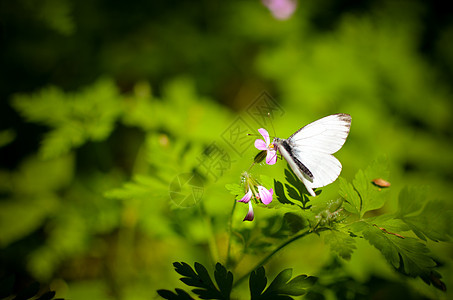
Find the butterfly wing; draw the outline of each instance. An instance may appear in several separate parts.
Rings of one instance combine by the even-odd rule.
[[[349,133],[351,121],[351,116],[347,114],[335,114],[320,119],[305,126],[292,135],[288,140],[292,147],[293,155],[304,165],[309,169],[313,176],[313,180],[309,183],[311,188],[321,187],[329,184],[336,180],[340,173],[342,168],[341,164],[332,154],[338,151],[343,145]]]

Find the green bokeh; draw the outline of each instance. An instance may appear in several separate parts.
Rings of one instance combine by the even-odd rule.
[[[451,82],[453,71],[453,24],[450,12],[438,2],[412,1],[298,1],[297,11],[287,20],[276,20],[260,1],[132,1],[17,0],[0,3],[0,266],[0,279],[14,273],[19,286],[36,280],[56,291],[58,297],[73,299],[147,299],[157,297],[156,289],[183,287],[172,267],[174,261],[200,262],[209,267],[225,259],[227,243],[227,224],[233,201],[224,184],[239,183],[241,173],[248,168],[257,152],[251,144],[256,137],[232,136],[230,130],[239,122],[246,124],[247,133],[253,133],[264,124],[250,114],[260,97],[267,95],[277,104],[273,124],[278,137],[287,137],[302,126],[326,115],[342,112],[352,115],[351,132],[345,145],[336,155],[344,165],[341,176],[351,181],[358,170],[383,157],[389,166],[388,178],[394,191],[380,212],[395,210],[398,192],[405,186],[429,186],[429,196],[452,208],[453,181],[453,109]],[[439,270],[449,290],[442,293],[416,279],[405,278],[394,271],[376,249],[369,245],[358,245],[350,261],[336,261],[322,238],[313,235],[290,246],[266,266],[271,276],[288,267],[294,268],[294,274],[326,275],[335,263],[338,277],[325,276],[327,282],[346,278],[351,289],[367,292],[369,296],[405,293],[414,297],[449,298],[453,284],[452,247],[449,243],[426,242],[442,264]],[[194,174],[204,180],[201,201],[195,205],[180,205],[171,198],[172,181],[182,174]],[[248,207],[238,204],[233,219],[234,229],[259,236],[258,228],[269,227],[280,211],[256,207],[254,223],[241,223]],[[254,172],[283,180],[285,164],[280,161],[274,166],[256,165]],[[326,187],[314,206],[339,196],[337,182]],[[254,253],[246,253],[235,271],[240,275],[257,261]],[[207,165],[212,149],[220,149],[221,165]],[[245,284],[233,296],[241,298],[248,292]],[[266,127],[273,136],[273,127],[266,123]]]

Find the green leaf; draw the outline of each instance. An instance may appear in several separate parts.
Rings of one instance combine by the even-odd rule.
[[[157,291],[157,292],[162,298],[170,300],[191,300],[195,299],[191,297],[188,293],[181,289],[176,288],[175,291],[177,292],[175,293],[171,291],[162,289],[158,290]]]
[[[33,283],[24,289],[19,292],[14,299],[15,300],[24,300],[29,299],[36,295],[39,291],[39,288],[40,286],[38,282],[35,282]]]
[[[236,199],[241,199],[245,194],[244,187],[239,184],[226,184],[225,187],[232,195],[236,196]]]
[[[417,277],[428,278],[437,264],[429,253],[429,249],[425,245],[415,238],[398,236],[394,233],[388,231],[366,223],[363,232],[364,238],[381,252],[390,264],[399,271],[411,277]]]
[[[194,264],[195,272],[187,263],[181,262],[182,263],[175,262],[173,264],[177,273],[184,276],[179,279],[187,285],[195,287],[199,287],[199,289],[193,289],[192,292],[193,292],[203,299],[228,299],[231,292],[233,277],[232,272],[227,272],[225,268],[219,263],[216,266],[215,276],[219,289],[213,283],[208,272],[204,266],[197,262]]]
[[[233,274],[229,271],[227,271],[225,267],[219,263],[216,263],[214,274],[215,280],[220,290],[223,295],[226,295],[226,299],[230,297],[233,281]]]
[[[94,84],[76,93],[65,93],[61,90],[55,87],[46,88],[37,93],[30,95],[17,95],[13,100],[13,105],[28,121],[43,124],[51,127],[51,131],[45,135],[40,152],[44,158],[52,158],[68,152],[72,149],[80,146],[87,141],[101,141],[106,139],[110,135],[121,112],[122,108],[118,92],[113,81],[109,79],[100,79]]]
[[[347,233],[341,231],[335,230],[331,230],[325,234],[324,239],[326,243],[330,245],[331,251],[336,253],[343,258],[349,261],[353,252],[356,248],[355,244],[355,240]]]
[[[291,188],[291,192],[289,189],[288,191],[288,195],[293,199],[301,202],[304,209],[309,200],[308,196],[309,194],[305,186],[297,177],[292,170],[292,169],[287,166],[285,170],[285,177],[288,183],[284,185],[288,188],[287,189]]]
[[[428,191],[426,187],[420,187],[416,189],[406,187],[401,190],[399,195],[398,202],[398,209],[397,213],[396,213],[398,217],[409,215],[409,214],[418,212],[423,206],[427,198]]]
[[[452,226],[453,228],[453,211],[448,207],[444,201],[434,200],[427,200],[427,189],[422,187],[420,188],[405,188],[400,192],[398,201],[399,205],[396,217],[406,223],[409,227],[420,239],[425,240],[428,238],[434,241],[449,241],[453,235]]]
[[[364,172],[359,170],[354,179],[353,182],[354,187],[359,194],[362,201],[362,205],[361,210],[362,215],[366,212],[372,210],[382,207],[385,202],[386,198],[384,197],[389,189],[382,189],[376,186],[372,183],[372,179],[376,177],[372,175],[372,167],[368,167]]]
[[[2,233],[0,236],[0,247],[4,247],[24,237],[42,226],[47,217],[53,214],[58,208],[59,199],[53,193],[49,193],[45,194],[40,194],[33,196],[23,196],[20,198],[14,198],[0,202],[0,228],[2,228]]]
[[[258,299],[262,300],[267,299],[294,299],[289,296],[299,296],[306,293],[306,289],[312,286],[317,280],[317,278],[305,275],[299,275],[291,280],[292,274],[292,269],[286,269],[280,272],[271,283],[266,290],[264,290],[267,283],[267,279],[265,275],[265,271],[263,267],[261,267],[251,273],[249,283],[252,300]]]
[[[160,196],[164,194],[168,194],[168,183],[163,182],[154,177],[142,175],[138,175],[134,177],[133,181],[124,183],[122,187],[111,190],[104,193],[104,196],[108,198],[128,200],[133,199],[149,199],[154,196]]]
[[[5,130],[1,130],[0,133],[0,148],[6,146],[15,140],[16,136],[16,134],[15,130],[11,129],[7,129]]]
[[[381,159],[377,160],[364,171],[360,170],[356,173],[352,184],[347,182],[347,181],[341,177],[339,181],[340,185],[340,194],[347,202],[344,206],[345,210],[357,215],[361,218],[368,211],[377,209],[382,207],[386,200],[386,196],[388,189],[378,187],[372,183],[372,180],[376,178],[388,176],[387,163]]]
[[[361,207],[361,201],[360,197],[356,191],[355,190],[352,184],[348,183],[344,178],[340,177],[339,180],[339,188],[340,186],[339,194],[346,200],[343,205],[345,210],[353,214],[359,215],[360,217]]]
[[[308,209],[312,206],[307,204],[309,201],[308,193],[304,185],[288,167],[285,170],[285,176],[287,183],[284,184],[286,188],[289,199],[286,197],[285,190],[282,183],[278,181],[274,180],[274,188],[278,199],[280,203],[285,204],[290,204],[294,205],[295,204],[292,200],[302,203],[300,205],[303,209]],[[319,189],[316,193],[317,194],[321,193]]]
[[[54,291],[49,291],[40,296],[37,300],[50,300],[54,298],[56,294],[56,292]]]
[[[251,299],[260,299],[259,297],[265,288],[267,284],[267,279],[265,275],[265,271],[264,267],[260,266],[257,270],[251,272],[249,280],[249,286],[251,295]]]
[[[281,182],[274,179],[274,185],[275,193],[277,197],[277,199],[281,204],[285,204],[296,205],[288,199],[285,194],[284,190],[283,185]]]
[[[257,164],[261,163],[266,157],[267,155],[267,151],[265,150],[261,150],[263,151],[259,151],[255,156],[254,159],[254,163]]]

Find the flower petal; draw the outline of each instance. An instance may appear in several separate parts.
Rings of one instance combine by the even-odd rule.
[[[265,140],[266,146],[270,144],[270,140],[268,132],[263,128],[259,128],[261,129],[258,129],[259,133],[263,136],[264,140]]]
[[[247,202],[249,203],[249,210],[247,214],[243,220],[244,221],[253,221],[254,219],[254,212],[252,207],[252,203],[251,201]]]
[[[277,151],[273,150],[269,150],[268,149],[266,158],[266,162],[268,165],[272,165],[276,163],[277,159]]]
[[[250,200],[252,196],[252,192],[249,188],[249,191],[244,195],[242,199],[237,201],[237,202],[241,202],[246,203],[250,202]]]
[[[258,140],[255,140],[255,147],[259,150],[267,150],[267,144],[265,143],[266,142],[260,139],[256,139]]]
[[[273,189],[268,190],[262,186],[258,186],[258,189],[261,201],[263,203],[266,205],[267,205],[272,202]]]

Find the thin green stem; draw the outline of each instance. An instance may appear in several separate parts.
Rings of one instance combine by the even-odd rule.
[[[232,230],[233,224],[233,217],[237,202],[236,199],[236,197],[234,197],[233,206],[229,217],[228,228],[228,243],[227,250],[226,267],[228,268],[231,264],[231,243],[233,228]],[[249,172],[255,164],[255,162],[253,162],[250,166],[246,172]]]
[[[238,285],[248,277],[251,272],[257,269],[267,263],[272,257],[272,256],[291,243],[314,232],[309,229],[307,229],[307,230],[291,238],[283,243],[275,249],[265,257],[258,263],[256,264],[254,268],[252,268],[250,272],[246,273],[236,281],[233,285],[233,287],[234,287]],[[316,232],[316,233],[320,231],[327,230],[322,228],[317,231]]]

